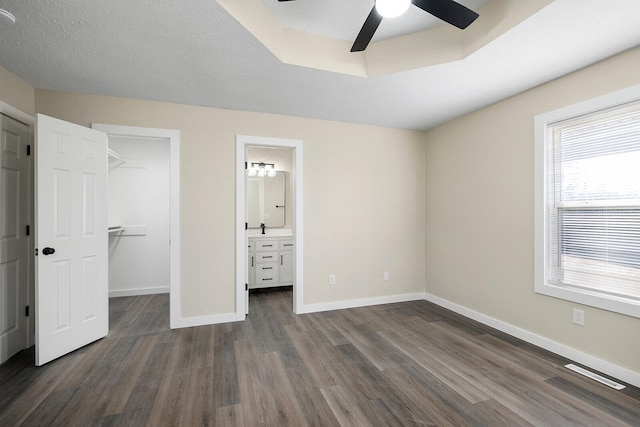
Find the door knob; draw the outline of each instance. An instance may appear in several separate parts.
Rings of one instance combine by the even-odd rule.
[[[55,249],[54,248],[46,247],[42,250],[42,254],[45,255],[50,255],[55,253]]]

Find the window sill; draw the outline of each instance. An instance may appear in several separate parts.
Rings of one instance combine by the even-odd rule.
[[[582,289],[543,283],[537,279],[534,290],[537,293],[577,303],[602,309],[633,317],[640,318],[640,301],[633,299],[604,294]]]

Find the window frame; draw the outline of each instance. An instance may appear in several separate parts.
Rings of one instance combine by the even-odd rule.
[[[551,155],[548,127],[553,123],[588,114],[618,105],[640,100],[640,84],[632,87],[535,116],[534,121],[534,293],[550,296],[631,316],[640,318],[640,300],[607,294],[591,290],[564,286],[552,283],[549,278],[548,266],[550,257],[548,249],[548,231],[550,225],[546,214],[548,189],[550,185],[548,165],[547,161]]]

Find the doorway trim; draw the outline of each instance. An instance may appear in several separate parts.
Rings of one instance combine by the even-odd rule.
[[[33,116],[23,112],[20,110],[0,100],[0,113],[6,115],[24,123],[32,127],[34,126],[35,121]]]
[[[127,126],[92,123],[92,128],[107,133],[107,137],[127,137],[161,139],[169,141],[170,151],[170,287],[170,329],[183,327],[181,307],[180,258],[180,130]]]
[[[246,159],[246,149],[251,146],[264,147],[291,148],[293,152],[292,180],[293,186],[293,232],[296,251],[294,267],[294,274],[295,280],[293,288],[293,312],[297,314],[301,312],[304,306],[303,255],[303,140],[252,136],[236,135],[236,159],[237,163],[236,174],[236,312],[237,320],[245,320],[246,316],[245,286],[247,282],[246,271],[247,250],[245,225],[246,197],[245,165]]]

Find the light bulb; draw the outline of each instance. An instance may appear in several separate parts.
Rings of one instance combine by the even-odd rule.
[[[392,18],[397,17],[405,13],[411,4],[411,0],[376,0],[375,5],[376,10],[382,17],[387,18]]]
[[[255,166],[253,165],[251,165],[248,170],[248,176],[251,177],[255,177],[257,174],[257,170]]]
[[[266,174],[266,170],[264,166],[265,165],[260,165],[260,168],[258,170],[258,176],[260,177],[264,177]]]
[[[276,176],[276,172],[275,167],[274,165],[270,165],[269,168],[268,173],[268,177],[274,177]]]

